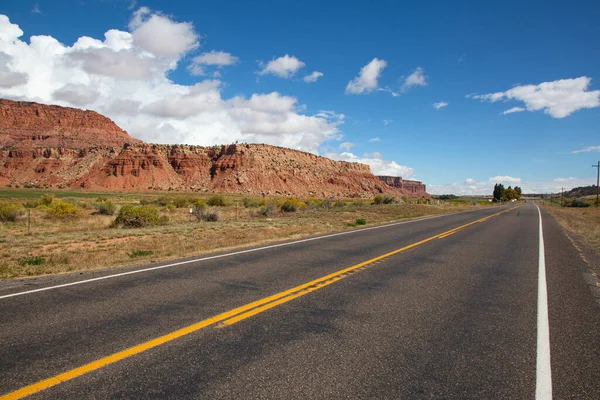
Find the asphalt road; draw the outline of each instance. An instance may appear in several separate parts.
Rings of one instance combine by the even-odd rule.
[[[531,202],[517,208],[490,208],[344,234],[198,261],[35,292],[19,293],[111,275],[114,271],[59,276],[32,281],[0,283],[0,396],[24,389],[35,399],[154,399],[212,398],[271,399],[305,398],[460,399],[533,399],[539,386],[538,343],[538,313],[539,225],[538,209]],[[600,392],[600,297],[586,266],[552,217],[542,211],[547,283],[552,390],[555,398],[598,399]],[[147,268],[117,270],[121,273]]]

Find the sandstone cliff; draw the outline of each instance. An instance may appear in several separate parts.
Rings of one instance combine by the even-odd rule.
[[[309,153],[262,144],[240,144],[208,147],[181,145],[158,145],[144,143],[131,137],[109,119],[95,112],[62,107],[0,100],[0,185],[45,186],[76,189],[134,191],[160,190],[195,191],[273,196],[358,197],[370,197],[378,193],[388,193],[396,195],[425,196],[425,187],[412,186],[401,179],[402,185],[390,185],[373,175],[365,164],[335,161]]]
[[[112,121],[106,117],[94,111],[76,109],[72,108],[27,102],[22,102],[0,99],[0,146],[77,148],[99,146],[121,146],[127,143],[139,143],[140,140],[132,138],[128,133],[120,128]]]
[[[378,176],[379,179],[387,185],[391,187],[396,188],[407,194],[410,197],[429,197],[429,195],[426,191],[426,185],[419,181],[411,180],[405,180],[401,177],[383,176]]]

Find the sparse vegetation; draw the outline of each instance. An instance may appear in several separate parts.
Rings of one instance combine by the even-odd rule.
[[[23,208],[20,204],[11,203],[7,202],[0,202],[0,222],[15,222],[19,218],[25,214],[25,210]]]
[[[149,205],[141,206],[125,205],[120,210],[112,225],[113,227],[134,228],[139,228],[154,225],[161,223],[161,218],[157,208]]]
[[[96,213],[102,215],[114,215],[116,211],[116,207],[111,201],[105,200],[104,201],[98,202],[95,205]]]
[[[386,195],[379,194],[375,196],[373,200],[373,204],[377,205],[382,204],[392,204],[396,202],[396,200],[395,196],[386,194]]]
[[[210,206],[214,206],[223,207],[230,205],[229,204],[224,197],[225,196],[220,195],[216,195],[211,197],[205,202]]]
[[[153,251],[149,250],[137,250],[129,254],[129,258],[136,258],[151,255],[153,254]]]
[[[63,201],[52,201],[47,211],[46,217],[50,219],[65,220],[78,218],[81,214],[81,213],[77,206],[73,204]]]
[[[212,196],[199,194],[194,198],[175,192],[169,194],[98,192],[94,193],[77,191],[53,191],[41,189],[9,189],[0,190],[0,198],[4,202],[19,205],[31,201],[31,234],[27,235],[27,219],[19,216],[15,222],[3,224],[4,233],[0,235],[0,278],[18,277],[122,265],[149,259],[149,255],[129,256],[139,250],[153,252],[152,259],[163,260],[171,258],[193,256],[220,249],[312,235],[346,229],[346,224],[356,227],[367,221],[369,225],[427,215],[451,212],[470,208],[470,202],[462,202],[456,205],[420,205],[413,199],[410,203],[371,207],[372,199],[339,199],[295,198],[271,198],[223,196],[232,205],[207,207],[206,201]],[[53,203],[66,203],[78,210],[77,218],[56,219],[45,218]],[[97,204],[111,202],[117,208],[114,216],[97,213]],[[199,212],[197,216],[189,212],[188,207],[176,208],[179,198],[189,199],[189,207]],[[285,212],[281,207],[287,203],[296,204],[296,212]],[[53,200],[45,206],[40,199],[43,194]],[[135,229],[106,229],[110,226]],[[199,223],[195,221],[215,221],[219,222]],[[40,257],[40,262],[31,257]],[[82,209],[85,203],[89,209]]]

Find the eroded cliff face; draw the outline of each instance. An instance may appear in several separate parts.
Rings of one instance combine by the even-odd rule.
[[[383,176],[378,176],[378,179],[385,183],[387,185],[394,188],[398,189],[410,197],[429,197],[429,195],[426,191],[426,185],[419,181],[411,180],[405,180],[401,177]]]
[[[330,197],[369,197],[377,193],[401,193],[385,184],[371,174],[368,166],[361,164],[335,161],[308,153],[267,145],[251,144],[209,147],[173,145],[134,144],[121,147],[95,147],[84,149],[54,148],[0,149],[0,184],[43,186],[47,185],[95,190],[146,190],[150,189],[231,193],[245,193],[255,195],[284,195]]]
[[[272,196],[356,197],[368,198],[380,192],[398,195],[421,196],[425,189],[424,185],[412,186],[400,178],[402,185],[391,185],[373,175],[367,165],[332,160],[309,153],[262,144],[241,144],[208,147],[181,145],[158,145],[145,143],[133,138],[107,118],[95,112],[62,107],[4,100],[0,99],[0,185],[17,185],[46,186],[76,189],[141,191],[160,190],[197,191]]]
[[[22,102],[0,99],[0,146],[39,147],[77,148],[99,146],[121,146],[127,143],[140,143],[141,141],[132,137],[108,118],[94,111],[85,110],[51,105],[46,105],[30,102]]]

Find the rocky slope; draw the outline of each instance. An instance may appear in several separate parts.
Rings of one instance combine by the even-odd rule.
[[[419,181],[411,180],[405,180],[401,177],[383,176],[378,176],[379,179],[387,185],[391,187],[396,188],[405,193],[410,197],[422,197],[426,195],[426,185]]]
[[[121,146],[127,143],[138,143],[142,141],[133,138],[108,118],[94,111],[27,102],[22,102],[0,99],[0,146],[39,147],[77,148],[99,146]]]
[[[208,147],[181,145],[157,145],[144,143],[131,137],[112,122],[98,113],[54,106],[0,100],[0,185],[41,186],[93,190],[123,190],[132,191],[161,190],[196,191],[258,195],[284,195],[326,197],[371,197],[377,193],[390,193],[399,196],[422,197],[427,195],[425,188],[400,179],[401,184],[391,185],[372,174],[368,166],[363,164],[335,161],[309,153],[261,144],[241,144]]]

